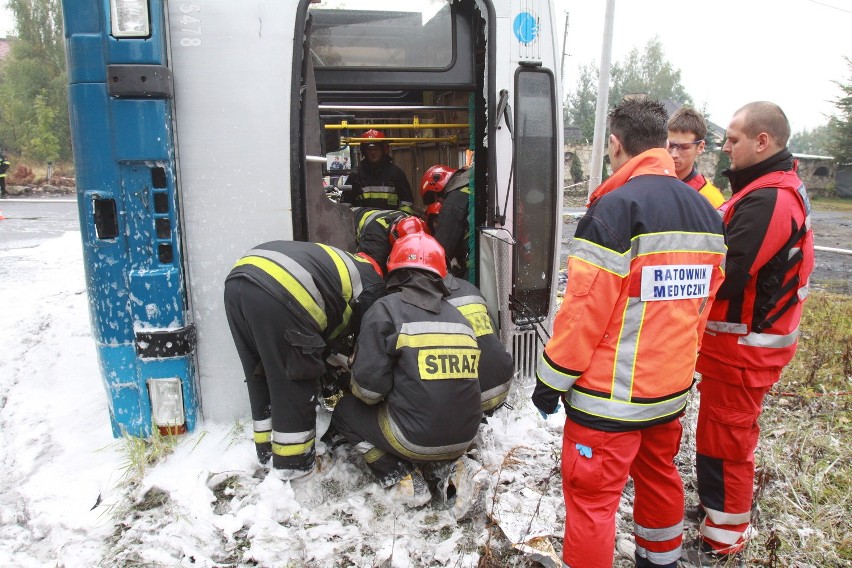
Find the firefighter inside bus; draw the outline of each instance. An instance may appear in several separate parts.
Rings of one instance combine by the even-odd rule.
[[[413,196],[410,184],[404,172],[394,164],[390,154],[390,148],[383,133],[372,128],[363,134],[360,149],[362,159],[346,181],[352,186],[343,192],[341,202],[366,207],[401,210],[410,214],[413,210]]]
[[[435,238],[444,249],[450,272],[458,278],[468,279],[468,245],[470,234],[468,219],[470,190],[469,183],[469,170],[465,168],[456,169],[443,165],[435,165],[428,169],[422,177],[420,187],[421,197],[426,208],[428,225]]]

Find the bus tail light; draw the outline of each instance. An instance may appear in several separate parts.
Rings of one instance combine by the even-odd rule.
[[[186,432],[182,387],[181,382],[179,378],[148,379],[148,387],[151,404],[151,412],[153,421],[161,435],[171,435],[182,434]]]
[[[111,20],[112,36],[118,38],[144,38],[150,36],[150,28],[148,0],[110,0]]]

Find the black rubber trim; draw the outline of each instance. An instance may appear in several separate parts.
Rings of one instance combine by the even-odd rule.
[[[137,332],[135,336],[136,346],[136,352],[139,357],[148,359],[176,357],[189,355],[195,350],[196,340],[196,331],[193,324],[179,329],[161,331]]]
[[[138,98],[169,99],[173,98],[173,88],[172,73],[168,67],[160,65],[121,64],[107,65],[107,84],[109,96],[123,98]]]

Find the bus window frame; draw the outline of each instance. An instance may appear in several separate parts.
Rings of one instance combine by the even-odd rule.
[[[515,128],[513,146],[513,158],[514,170],[512,179],[513,209],[512,230],[517,242],[520,236],[518,230],[519,223],[518,206],[524,180],[519,179],[519,149],[523,143],[520,115],[523,107],[520,84],[523,74],[544,74],[550,82],[549,98],[551,121],[551,145],[548,157],[555,155],[558,150],[557,113],[558,107],[556,99],[556,79],[553,71],[545,67],[521,64],[516,68],[514,79],[515,98],[514,113]],[[557,258],[559,248],[548,245],[554,241],[557,229],[555,215],[551,215],[551,223],[547,237],[543,240],[550,251],[549,258],[544,271],[546,285],[542,288],[524,288],[537,293],[533,307],[525,300],[523,312],[512,310],[511,315],[514,324],[519,325],[545,321],[549,316],[551,290],[555,284],[552,267]],[[522,300],[519,290],[519,256],[523,243],[518,242],[514,248],[512,263],[512,297]],[[550,186],[557,190],[546,195],[545,201],[550,201],[554,207],[559,207],[560,202],[557,198],[559,194],[560,180],[556,179],[558,168],[553,163]]]

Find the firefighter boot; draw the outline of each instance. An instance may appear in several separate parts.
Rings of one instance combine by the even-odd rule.
[[[462,456],[452,464],[448,478],[444,486],[444,490],[451,513],[456,520],[460,521],[484,510],[486,488],[488,484],[488,473],[480,463],[466,456]]]
[[[408,507],[413,508],[418,508],[430,502],[432,497],[430,490],[427,483],[419,469],[415,468],[401,479],[401,480],[389,488],[389,493],[392,499],[396,501],[401,502]]]

